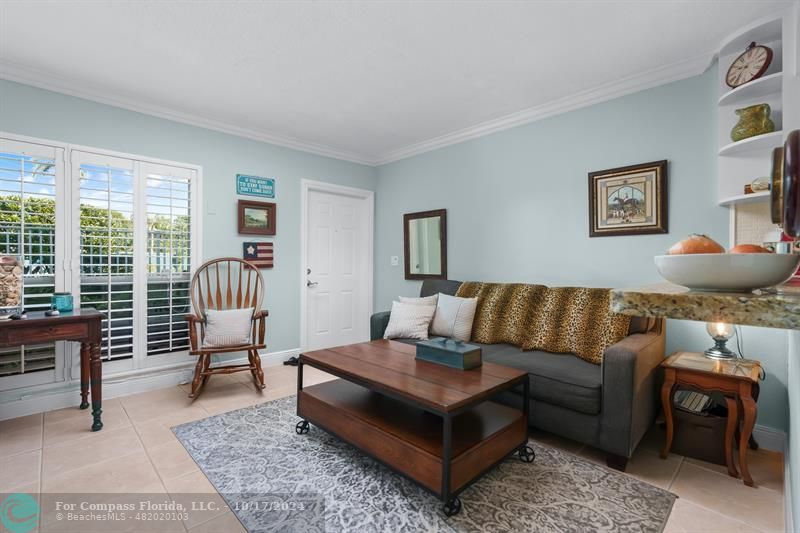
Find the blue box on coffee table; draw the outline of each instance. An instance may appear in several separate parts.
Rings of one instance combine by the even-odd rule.
[[[435,337],[425,341],[416,342],[416,359],[422,360],[463,370],[468,370],[481,366],[482,362],[481,347],[442,337]]]

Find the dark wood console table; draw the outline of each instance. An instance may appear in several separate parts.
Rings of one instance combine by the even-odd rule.
[[[102,368],[100,356],[100,348],[102,337],[102,321],[106,316],[92,308],[84,308],[64,313],[54,317],[45,316],[44,312],[29,312],[26,319],[0,321],[0,347],[11,347],[29,344],[59,341],[72,341],[81,343],[80,356],[81,380],[81,409],[88,408],[89,385],[91,384],[91,399],[93,422],[91,431],[99,431],[103,426],[101,419],[101,402]]]

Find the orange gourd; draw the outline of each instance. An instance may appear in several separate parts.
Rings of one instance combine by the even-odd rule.
[[[668,255],[697,254],[724,253],[725,249],[717,242],[705,235],[699,234],[691,234],[689,237],[673,245],[668,251]]]

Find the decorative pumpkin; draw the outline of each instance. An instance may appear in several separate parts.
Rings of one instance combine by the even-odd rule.
[[[705,235],[699,234],[691,234],[689,237],[673,245],[668,251],[668,255],[695,254],[725,253],[725,249],[717,242]]]
[[[761,246],[752,244],[741,244],[730,248],[729,253],[737,254],[760,253],[772,253],[771,251]]]

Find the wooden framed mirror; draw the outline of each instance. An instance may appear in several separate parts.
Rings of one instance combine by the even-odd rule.
[[[404,214],[404,253],[405,279],[410,280],[439,279],[447,279],[446,209]]]

